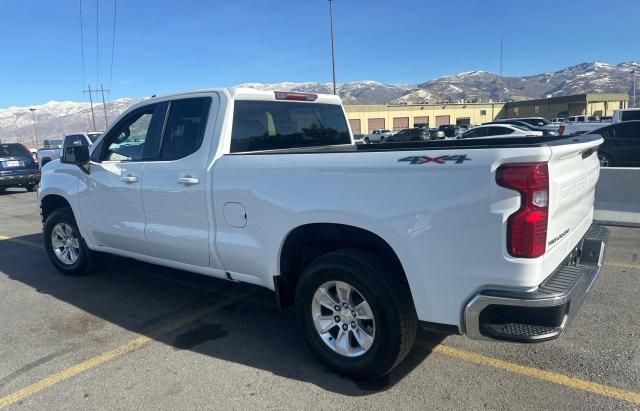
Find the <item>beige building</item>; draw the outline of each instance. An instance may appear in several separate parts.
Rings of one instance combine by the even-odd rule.
[[[551,118],[583,114],[602,116],[611,116],[614,110],[628,107],[629,95],[618,93],[608,94],[586,94],[507,103],[449,103],[417,105],[349,105],[345,106],[350,125],[354,134],[366,134],[377,128],[388,129],[396,131],[417,126],[437,127],[441,125],[452,124],[468,124],[477,125],[500,118],[533,116]]]
[[[535,116],[544,117],[549,119],[558,117],[562,118],[577,115],[612,116],[614,110],[628,108],[629,95],[622,93],[604,93],[600,94],[585,94],[515,102],[507,103],[506,114],[509,117],[516,117]]]

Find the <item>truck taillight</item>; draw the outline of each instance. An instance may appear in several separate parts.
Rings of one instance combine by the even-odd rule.
[[[534,258],[544,255],[546,247],[549,195],[549,177],[547,163],[542,162],[538,163],[528,163],[504,164],[497,169],[496,176],[496,182],[501,186],[518,191],[521,197],[521,208],[509,217],[507,223],[507,250],[511,256],[523,258]]]
[[[565,126],[564,125],[560,125],[559,128],[558,132],[560,136],[563,136],[565,130]]]

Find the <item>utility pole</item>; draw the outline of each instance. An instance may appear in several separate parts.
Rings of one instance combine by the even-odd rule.
[[[335,96],[336,92],[336,82],[335,61],[334,38],[333,29],[333,25],[332,4],[333,0],[328,0],[329,4],[330,22],[331,45],[332,57],[332,61],[333,83],[333,93]]]
[[[36,109],[34,108],[30,108],[29,111],[31,112],[32,116],[34,131],[36,146],[37,149],[39,145],[38,139],[36,126],[35,113]]]
[[[97,131],[95,121],[95,116],[92,98],[92,92],[90,85],[88,85],[88,90],[84,90],[83,92],[89,94],[91,110],[92,117],[93,129],[95,131]]]
[[[102,99],[104,112],[105,126],[105,131],[108,127],[108,122],[106,105],[104,96],[104,92],[106,91],[108,92],[109,91],[108,89],[106,90],[104,89],[102,83],[101,86],[100,90],[102,94]]]

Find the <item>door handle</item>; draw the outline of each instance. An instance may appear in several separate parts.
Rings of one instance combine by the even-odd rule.
[[[199,178],[195,178],[190,176],[185,176],[187,177],[182,177],[178,178],[177,182],[181,184],[188,185],[194,185],[199,183],[200,182]]]
[[[138,179],[136,176],[128,175],[129,176],[121,177],[121,181],[122,181],[128,184],[134,183],[138,181]]]

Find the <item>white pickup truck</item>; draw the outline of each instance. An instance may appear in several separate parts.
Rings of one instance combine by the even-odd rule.
[[[391,130],[385,129],[374,129],[367,135],[364,138],[365,143],[370,143],[377,142],[375,143],[383,142],[389,137],[395,134]]]
[[[528,342],[555,339],[576,314],[595,282],[601,266],[608,231],[592,224],[595,186],[600,172],[596,150],[603,139],[592,135],[573,138],[532,137],[354,145],[342,104],[337,96],[233,88],[209,90],[152,98],[129,108],[90,149],[84,145],[66,147],[62,158],[45,165],[38,194],[46,248],[50,261],[62,272],[71,275],[87,274],[101,253],[109,253],[228,280],[251,283],[274,290],[279,307],[295,306],[301,330],[313,352],[335,371],[357,378],[377,378],[388,372],[406,356],[414,343],[417,327],[467,335],[473,339]]]
[[[640,120],[640,108],[632,108],[626,109],[614,110],[612,120],[605,121],[601,121],[598,117],[582,115],[569,117],[560,125],[559,130],[560,135],[576,135],[588,133],[614,123],[636,120]]]

